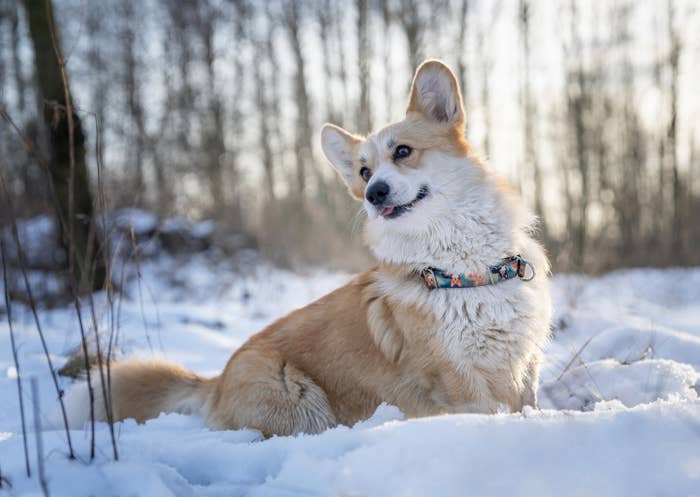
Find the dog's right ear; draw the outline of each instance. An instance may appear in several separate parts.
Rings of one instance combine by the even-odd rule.
[[[423,114],[427,118],[433,121],[459,127],[463,127],[465,123],[465,114],[458,82],[453,72],[444,62],[433,59],[422,63],[416,72],[413,81],[407,109],[407,113],[415,112]]]
[[[325,155],[334,168],[340,173],[346,183],[350,186],[355,175],[352,159],[352,148],[362,141],[360,138],[335,125],[327,123],[323,127],[321,133],[321,138],[322,148]]]

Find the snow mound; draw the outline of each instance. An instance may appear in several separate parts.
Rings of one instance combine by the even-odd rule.
[[[547,404],[559,409],[592,410],[598,402],[618,400],[627,407],[652,402],[658,399],[679,399],[693,400],[698,398],[695,386],[700,380],[700,376],[692,366],[668,360],[645,360],[629,364],[623,364],[613,359],[606,359],[588,363],[569,370],[556,381],[545,383],[540,387],[542,405]]]

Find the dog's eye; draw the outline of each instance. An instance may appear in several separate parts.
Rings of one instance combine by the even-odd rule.
[[[368,182],[372,175],[372,173],[369,168],[365,167],[362,167],[359,172],[360,176],[362,177],[365,182]]]
[[[411,154],[412,150],[412,148],[406,145],[401,145],[397,146],[394,152],[394,157],[393,155],[394,160],[401,159],[407,157]]]

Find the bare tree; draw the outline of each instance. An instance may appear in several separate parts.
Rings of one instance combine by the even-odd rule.
[[[621,165],[615,188],[615,209],[623,252],[630,253],[639,241],[641,226],[640,178],[645,162],[645,137],[636,104],[635,93],[634,69],[629,48],[631,40],[629,22],[634,6],[634,2],[616,3],[611,16],[615,25],[613,45],[620,49],[621,59],[618,65],[621,73],[622,91],[622,111],[619,116],[620,130],[619,135],[623,144],[619,161]]]
[[[130,144],[128,155],[133,164],[134,172],[134,181],[132,193],[134,202],[138,205],[142,203],[145,190],[145,182],[144,161],[146,137],[145,120],[138,77],[140,63],[138,59],[137,36],[138,21],[139,17],[135,11],[136,3],[132,0],[126,0],[120,4],[122,10],[120,18],[122,22],[120,33],[123,67],[123,85],[126,95],[127,111],[131,121],[131,125],[125,133]]]
[[[266,93],[266,89],[268,82],[263,73],[263,66],[262,61],[268,61],[268,54],[266,41],[256,41],[256,58],[259,63],[255,64],[254,72],[256,95],[256,103],[258,108],[259,122],[259,146],[262,152],[262,161],[265,174],[265,189],[267,197],[267,202],[271,203],[275,201],[275,196],[274,185],[275,181],[274,174],[274,159],[271,146],[269,121],[271,114]],[[271,27],[268,19],[266,38],[270,36]]]
[[[368,4],[367,0],[356,0],[357,12],[357,33],[358,55],[358,74],[360,86],[360,96],[357,119],[357,130],[361,133],[366,133],[370,132],[372,127],[370,111],[369,76],[369,64],[371,56],[369,44],[368,21]]]
[[[20,114],[23,114],[26,106],[26,86],[22,68],[22,63],[20,57],[19,11],[20,7],[19,2],[10,2],[10,13],[11,43],[12,61],[15,89],[17,96],[17,109]]]
[[[300,30],[301,26],[303,3],[293,0],[287,0],[283,8],[283,21],[288,35],[294,58],[295,74],[293,84],[297,113],[295,131],[295,144],[297,193],[301,201],[306,193],[308,166],[312,166],[312,135],[310,119],[310,105],[306,82],[306,65],[302,50],[301,34]]]
[[[422,42],[427,22],[422,16],[420,0],[406,0],[395,11],[404,32],[408,45],[410,69],[413,74],[421,62],[423,57],[422,50]]]
[[[155,178],[156,203],[158,212],[162,213],[169,212],[172,206],[174,194],[171,179],[172,175],[167,173],[166,169],[172,168],[174,161],[170,157],[174,145],[169,135],[173,132],[175,106],[169,103],[178,101],[177,91],[172,80],[172,67],[175,63],[176,56],[171,42],[172,34],[170,27],[166,27],[161,42],[165,62],[160,69],[164,85],[164,91],[166,99],[160,110],[157,121],[156,131],[153,136],[149,136],[148,147],[152,162]],[[188,142],[177,144],[181,147],[188,147]]]
[[[574,260],[580,267],[584,264],[588,239],[588,210],[590,195],[590,186],[588,144],[588,136],[586,124],[586,115],[590,105],[590,95],[588,83],[588,74],[584,65],[583,44],[579,30],[580,22],[577,0],[570,0],[570,25],[571,45],[568,59],[574,61],[566,76],[567,100],[567,115],[570,123],[573,143],[572,154],[578,174],[578,179],[580,186],[580,192],[577,204],[575,224],[573,228],[575,249]]]
[[[501,8],[501,1],[498,0],[491,5],[491,9],[488,16],[478,25],[476,46],[481,47],[478,60],[479,64],[478,71],[481,75],[481,90],[480,94],[484,125],[483,152],[487,158],[490,156],[491,144],[491,105],[490,80],[493,69],[493,62],[492,57],[487,48],[489,41],[486,34],[492,32],[494,26],[498,19]]]
[[[231,194],[229,202],[230,213],[229,218],[230,224],[240,229],[243,225],[243,221],[241,209],[241,197],[243,190],[240,184],[240,168],[239,159],[242,148],[241,143],[245,127],[242,103],[245,87],[246,68],[244,57],[244,50],[249,37],[248,24],[252,16],[252,7],[248,0],[233,0],[233,26],[235,43],[234,52],[234,77],[231,91],[235,96],[231,111],[231,132],[234,142],[227,150],[228,159],[227,168],[230,178],[229,182]]]
[[[107,72],[107,65],[101,47],[100,39],[103,35],[101,22],[104,11],[104,7],[100,6],[99,11],[97,6],[90,4],[88,8],[86,16],[86,30],[90,43],[86,56],[88,67],[94,78],[94,84],[90,100],[90,108],[94,113],[99,124],[103,130],[106,120],[106,104],[109,93],[109,78]],[[103,132],[100,148],[99,146],[96,151],[100,163],[104,163],[104,150],[106,145]]]
[[[202,130],[202,155],[204,162],[203,166],[207,173],[214,211],[218,213],[224,212],[225,201],[224,196],[224,179],[222,162],[226,151],[224,139],[225,132],[224,109],[217,86],[217,78],[215,62],[216,57],[214,44],[217,22],[222,16],[222,12],[219,7],[208,1],[198,2],[196,23],[193,23],[203,49],[203,55],[207,78],[206,97],[207,101]]]
[[[343,2],[339,1],[334,1],[335,5],[334,16],[336,20],[335,27],[336,42],[338,53],[338,73],[343,92],[343,104],[341,120],[342,125],[349,126],[348,116],[350,115],[350,102],[349,79],[346,66],[347,54],[345,42],[346,42],[346,31],[343,29],[346,24],[344,18],[346,9],[343,8]]]
[[[338,122],[335,110],[336,106],[333,97],[333,86],[334,76],[332,67],[333,53],[331,45],[331,32],[333,24],[333,13],[331,0],[323,0],[323,4],[317,11],[323,57],[323,61],[325,101],[325,120],[329,122]]]
[[[469,101],[469,87],[467,77],[469,65],[467,42],[467,37],[469,33],[470,0],[461,0],[459,14],[459,28],[457,40],[457,70],[463,97],[466,106]]]
[[[389,0],[380,0],[380,7],[382,16],[383,36],[383,65],[385,69],[384,76],[384,86],[383,95],[385,107],[385,121],[389,122],[392,118],[392,89],[391,85],[392,79],[392,74],[390,70],[392,54],[391,39],[392,16],[390,8]]]
[[[106,274],[103,258],[95,256],[99,246],[93,219],[93,205],[86,160],[85,139],[80,117],[75,113],[63,59],[61,55],[58,34],[55,29],[52,2],[42,0],[24,0],[34,50],[36,79],[41,100],[38,105],[43,111],[44,121],[49,131],[50,170],[52,183],[58,199],[57,214],[60,221],[61,239],[68,255],[67,263],[71,276],[78,285],[78,291],[82,292],[103,287]]]
[[[194,89],[191,81],[192,67],[194,57],[191,38],[191,21],[196,15],[194,11],[196,4],[188,2],[181,2],[177,0],[164,0],[169,22],[169,29],[168,36],[169,50],[172,55],[179,86],[172,86],[173,98],[168,100],[168,105],[173,106],[172,117],[175,135],[175,142],[179,150],[179,162],[189,165],[193,158],[192,129],[193,121],[192,117],[196,115]]]
[[[521,81],[521,107],[523,131],[523,152],[524,161],[523,168],[531,169],[534,186],[534,202],[535,212],[540,221],[540,226],[545,240],[548,236],[546,219],[544,215],[542,177],[539,161],[535,153],[535,140],[536,106],[532,94],[530,68],[531,64],[530,35],[531,3],[527,0],[519,0],[518,21],[522,53],[522,63],[523,71]]]
[[[279,77],[274,77],[275,71],[279,64],[275,42],[275,35],[277,31],[278,25],[270,12],[268,2],[265,12],[269,23],[266,35],[265,46],[266,50],[265,54],[270,72],[268,109],[271,116],[281,116],[281,111],[280,104],[281,98],[280,94],[282,82]],[[273,118],[269,128],[268,143],[274,141],[277,147],[274,153],[273,161],[279,170],[284,167],[285,163],[284,151],[285,147],[284,138],[281,128],[281,119]]]
[[[683,250],[683,220],[684,222],[682,184],[679,169],[677,137],[679,101],[680,59],[682,48],[681,38],[676,25],[677,21],[676,16],[675,0],[667,0],[667,20],[669,51],[667,61],[669,72],[669,119],[666,136],[668,169],[671,171],[672,179],[673,208],[672,213],[671,236],[671,247],[672,257],[682,256]]]

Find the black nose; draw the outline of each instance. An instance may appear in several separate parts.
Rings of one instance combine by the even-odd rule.
[[[390,187],[386,182],[382,181],[375,181],[367,190],[365,195],[367,200],[372,204],[376,206],[382,204],[386,199],[390,191]]]

